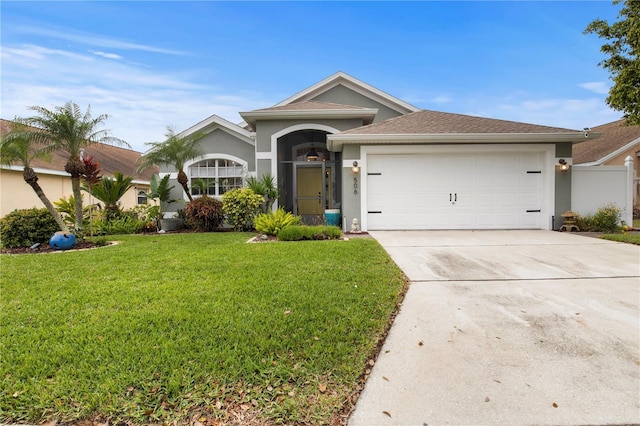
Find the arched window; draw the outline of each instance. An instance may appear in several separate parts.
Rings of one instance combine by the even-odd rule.
[[[145,195],[145,191],[139,190],[137,196],[137,204],[147,204],[147,198]]]
[[[232,189],[241,188],[243,184],[244,167],[240,164],[234,161],[225,159],[208,159],[193,164],[189,168],[192,195],[196,196],[206,194],[210,196],[220,196]]]

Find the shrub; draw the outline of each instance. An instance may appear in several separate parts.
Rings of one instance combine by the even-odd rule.
[[[139,219],[134,215],[124,213],[122,217],[106,217],[103,219],[94,222],[95,233],[103,235],[116,235],[140,233],[146,230],[149,222],[144,220]]]
[[[222,202],[216,199],[206,196],[196,198],[187,204],[184,211],[189,226],[201,232],[207,232],[217,230],[222,223],[224,219]]]
[[[256,193],[252,190],[248,188],[241,188],[226,192],[223,196],[223,209],[229,224],[234,230],[239,231],[249,230],[253,228],[253,220],[260,211],[260,207],[264,201],[264,197]]]
[[[254,221],[255,228],[258,232],[269,235],[277,235],[283,229],[288,226],[297,225],[301,225],[301,218],[289,212],[285,212],[283,208],[279,207],[276,212],[263,213],[257,216]]]
[[[324,226],[320,225],[316,226],[300,226],[292,225],[294,226],[289,226],[281,230],[278,234],[278,239],[282,241],[318,240],[335,239],[340,238],[341,234],[340,228],[333,226]]]
[[[46,208],[39,209],[33,208],[31,209],[15,210],[4,217],[0,220],[0,237],[2,246],[7,248],[24,247],[29,247],[36,243],[43,243],[48,242],[52,235],[56,232],[60,230],[54,219]]]
[[[607,204],[607,205],[598,209],[596,213],[592,215],[580,216],[577,218],[576,225],[583,231],[614,233],[621,232],[621,210],[614,204]]]

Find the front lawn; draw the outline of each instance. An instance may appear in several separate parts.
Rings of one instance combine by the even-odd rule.
[[[600,238],[608,240],[626,243],[640,245],[640,232],[627,232],[629,233],[611,234],[605,234],[600,236]]]
[[[250,234],[228,233],[119,236],[120,245],[85,251],[35,255],[1,256],[0,342],[0,423],[36,423],[53,420],[66,422],[83,419],[129,423],[210,422],[253,418],[276,424],[323,424],[343,422],[369,362],[405,287],[402,274],[375,240],[331,241],[245,244]]]

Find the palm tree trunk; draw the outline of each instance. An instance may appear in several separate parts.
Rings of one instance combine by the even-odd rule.
[[[178,172],[177,180],[181,185],[186,193],[188,198],[190,202],[193,201],[192,194],[191,196],[190,191],[188,187],[188,178],[185,172],[181,169]]]
[[[71,176],[72,190],[75,203],[75,230],[78,235],[82,238],[83,230],[83,209],[82,196],[80,188],[80,176]]]
[[[56,222],[61,230],[65,232],[70,232],[67,226],[64,222],[61,216],[47,197],[42,189],[38,183],[38,177],[34,170],[30,167],[25,167],[23,171],[23,177],[25,182],[31,186],[38,197],[53,217]]]

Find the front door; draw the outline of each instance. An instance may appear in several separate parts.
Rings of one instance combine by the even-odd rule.
[[[300,166],[296,168],[296,210],[296,214],[302,216],[305,221],[309,223],[316,221],[320,223],[322,222],[325,208],[330,208],[327,201],[332,199],[331,193],[330,168],[321,164],[312,166]]]

